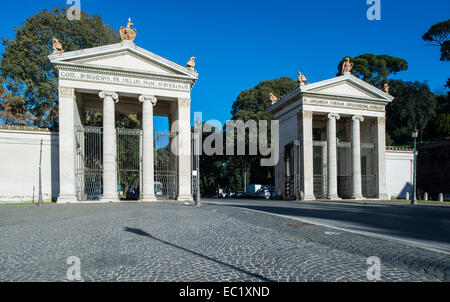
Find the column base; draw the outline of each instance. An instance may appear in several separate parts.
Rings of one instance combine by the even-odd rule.
[[[74,195],[60,195],[57,199],[57,204],[61,204],[74,203],[78,202],[78,200],[76,196]]]
[[[305,195],[303,199],[305,201],[312,201],[316,200],[315,196],[313,195]]]
[[[337,195],[331,195],[327,196],[327,199],[330,200],[343,200]]]
[[[352,199],[355,200],[363,200],[367,199],[365,198],[361,195],[355,195],[357,196],[352,196]]]
[[[377,198],[380,200],[390,200],[389,196],[386,194],[380,194]]]
[[[193,201],[193,196],[190,194],[183,194],[185,195],[180,195],[177,197],[177,201]]]

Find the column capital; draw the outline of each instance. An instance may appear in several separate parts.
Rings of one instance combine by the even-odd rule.
[[[338,120],[340,119],[340,115],[336,113],[332,113],[328,114],[328,119],[334,119]]]
[[[139,101],[143,103],[143,102],[148,101],[150,101],[151,102],[153,106],[155,106],[157,102],[157,98],[155,96],[151,95],[143,95],[139,96]]]
[[[182,107],[190,107],[191,103],[191,99],[189,98],[179,98],[178,101],[179,106]]]
[[[355,121],[360,120],[358,121],[362,122],[364,121],[364,117],[362,116],[356,115],[352,117],[352,120]]]
[[[60,86],[58,89],[59,97],[65,97],[70,98],[74,97],[75,93],[75,89],[71,87],[66,87]]]
[[[385,125],[386,123],[386,118],[384,117],[378,117],[377,120],[378,125]]]
[[[313,112],[311,111],[301,111],[299,114],[302,118],[307,119],[312,119],[313,117]]]
[[[99,93],[99,97],[102,99],[103,99],[107,97],[111,97],[117,104],[117,102],[119,98],[118,94],[116,92],[106,91],[102,91]]]

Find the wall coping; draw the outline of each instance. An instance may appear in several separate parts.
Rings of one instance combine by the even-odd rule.
[[[387,146],[386,149],[388,151],[399,151],[412,152],[415,151],[411,148],[403,147]]]
[[[0,125],[0,132],[5,133],[22,133],[31,134],[52,135],[59,135],[59,131],[52,131],[47,128],[42,128],[26,126],[18,126],[4,125]]]

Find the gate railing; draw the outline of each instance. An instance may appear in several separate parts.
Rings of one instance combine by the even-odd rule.
[[[314,185],[313,183],[314,189],[314,194],[317,199],[322,199],[326,198],[327,187],[327,183],[326,176],[325,176],[321,174],[316,174],[318,175],[314,175]]]
[[[75,126],[76,152],[76,192],[78,200],[94,200],[101,199],[103,192],[103,132],[101,127]],[[117,128],[116,133],[117,159],[117,184],[122,198],[129,198],[128,193],[132,191],[132,199],[141,199],[142,177],[142,131],[138,129],[131,129]],[[176,138],[177,133],[168,131],[154,131],[154,163],[155,185],[155,194],[158,199],[176,199],[178,192],[177,156],[171,150],[172,141]],[[192,137],[192,178],[191,182],[193,194],[196,194],[197,184],[200,180],[199,169],[200,164],[199,151],[194,150],[200,147],[201,137],[194,133]]]
[[[376,179],[375,175],[362,175],[362,195],[367,198],[374,198],[376,195],[375,184],[376,186]]]
[[[285,164],[286,162],[285,171],[285,199],[300,199],[301,184],[303,183],[303,176],[301,173],[300,168],[301,162],[300,164],[301,141],[297,140],[292,142],[285,146]]]
[[[133,129],[117,128],[116,131],[117,159],[117,169],[118,189],[121,198],[132,199],[140,198],[139,190],[141,186],[141,156],[142,132],[138,129]]]
[[[75,126],[75,133],[76,153],[75,159],[76,193],[78,200],[96,200],[101,199],[102,193],[103,156],[102,141],[102,127]]]
[[[168,131],[154,131],[154,162],[155,184],[155,194],[158,199],[175,199],[177,195],[177,185],[178,181],[177,172],[177,158],[171,149],[172,142],[176,137],[177,133]]]

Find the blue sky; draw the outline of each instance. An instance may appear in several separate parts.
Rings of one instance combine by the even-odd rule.
[[[81,9],[91,14],[99,14],[107,24],[116,29],[120,28],[131,17],[138,31],[135,44],[184,66],[191,56],[197,56],[196,68],[201,75],[192,93],[192,112],[203,112],[203,120],[216,119],[224,122],[231,117],[231,105],[242,90],[253,87],[261,81],[287,76],[295,79],[297,71],[303,72],[311,83],[335,76],[339,60],[346,55],[355,56],[366,53],[385,54],[406,59],[409,64],[409,70],[398,74],[395,79],[428,81],[433,91],[442,89],[450,73],[450,63],[440,61],[439,48],[428,46],[421,38],[431,25],[450,18],[450,0],[381,0],[381,21],[370,21],[365,17],[368,6],[365,0],[325,0],[319,1],[289,0],[265,1],[235,0],[187,1],[157,0],[135,1],[129,0],[115,1],[81,0]],[[64,5],[67,0],[30,1],[3,1],[0,21],[1,31],[0,36],[14,38],[14,28],[20,26],[28,17],[41,10]],[[5,49],[1,45],[0,53]]]

